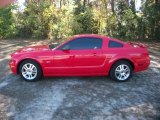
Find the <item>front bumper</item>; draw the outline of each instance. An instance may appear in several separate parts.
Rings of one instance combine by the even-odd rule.
[[[11,68],[12,73],[17,74],[17,70],[16,67],[17,69],[16,65],[16,61],[11,59],[9,62],[10,70]]]

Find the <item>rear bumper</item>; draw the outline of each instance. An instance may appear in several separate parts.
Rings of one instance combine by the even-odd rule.
[[[16,65],[16,61],[14,60],[10,60],[9,63],[10,68],[13,74],[17,74],[17,70],[16,67],[17,69]]]
[[[150,58],[149,57],[147,58],[142,62],[142,61],[137,63],[135,67],[134,72],[138,72],[142,71],[147,70],[150,64]]]

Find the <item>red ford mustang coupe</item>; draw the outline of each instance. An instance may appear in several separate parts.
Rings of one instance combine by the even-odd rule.
[[[149,54],[147,48],[144,44],[133,43],[129,43],[123,42],[119,40],[105,36],[92,34],[84,34],[82,35],[77,35],[73,37],[68,41],[60,45],[50,44],[50,45],[26,47],[11,54],[11,59],[9,63],[11,69],[14,74],[19,74],[24,80],[29,81],[34,81],[38,80],[43,76],[102,76],[109,75],[113,80],[120,81],[127,81],[131,76],[133,72],[137,72],[142,71],[147,69],[150,63]]]

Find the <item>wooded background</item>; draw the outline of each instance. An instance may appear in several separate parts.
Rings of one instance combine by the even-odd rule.
[[[155,40],[160,41],[160,0],[141,0],[141,6],[137,11],[136,6],[136,0],[26,0],[24,4],[25,7],[23,9],[16,3],[6,7],[0,9],[0,39],[17,38],[21,38],[52,39],[63,39],[71,36],[76,34],[87,33],[104,34],[113,37],[130,40],[132,39],[137,40]]]

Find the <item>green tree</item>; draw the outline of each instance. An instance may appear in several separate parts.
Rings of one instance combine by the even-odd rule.
[[[10,38],[15,36],[17,32],[17,31],[14,20],[12,13],[12,10],[16,8],[16,6],[9,6],[5,8],[1,8],[0,11],[0,36],[1,40],[3,38]]]
[[[159,34],[160,32],[160,28],[159,30],[160,26],[160,5],[157,0],[145,0],[147,1],[143,1],[142,6],[142,16],[140,21],[142,24],[141,29],[143,30],[141,34],[142,34],[143,39],[145,39],[146,38],[159,40],[160,38]]]
[[[72,30],[73,28],[73,34],[89,33],[98,33],[98,20],[97,22],[94,18],[93,10],[88,1],[88,6],[86,5],[86,1],[84,0],[83,3],[83,5],[80,0],[78,0],[74,2],[76,3],[74,4],[77,4],[77,6],[74,10],[74,16]]]
[[[159,40],[160,26],[160,5],[158,0],[142,0],[142,6],[139,12],[136,9],[136,3],[135,5],[136,0],[76,0],[72,1],[68,0],[61,0],[57,1],[53,0],[40,0],[36,1],[30,0],[25,0],[25,8],[21,11],[17,9],[16,12],[12,12],[15,8],[12,5],[6,8],[0,9],[0,38],[23,37],[21,38],[27,37],[38,38],[61,39],[65,38],[74,34],[89,33],[103,34],[114,37],[128,39],[152,39]]]

